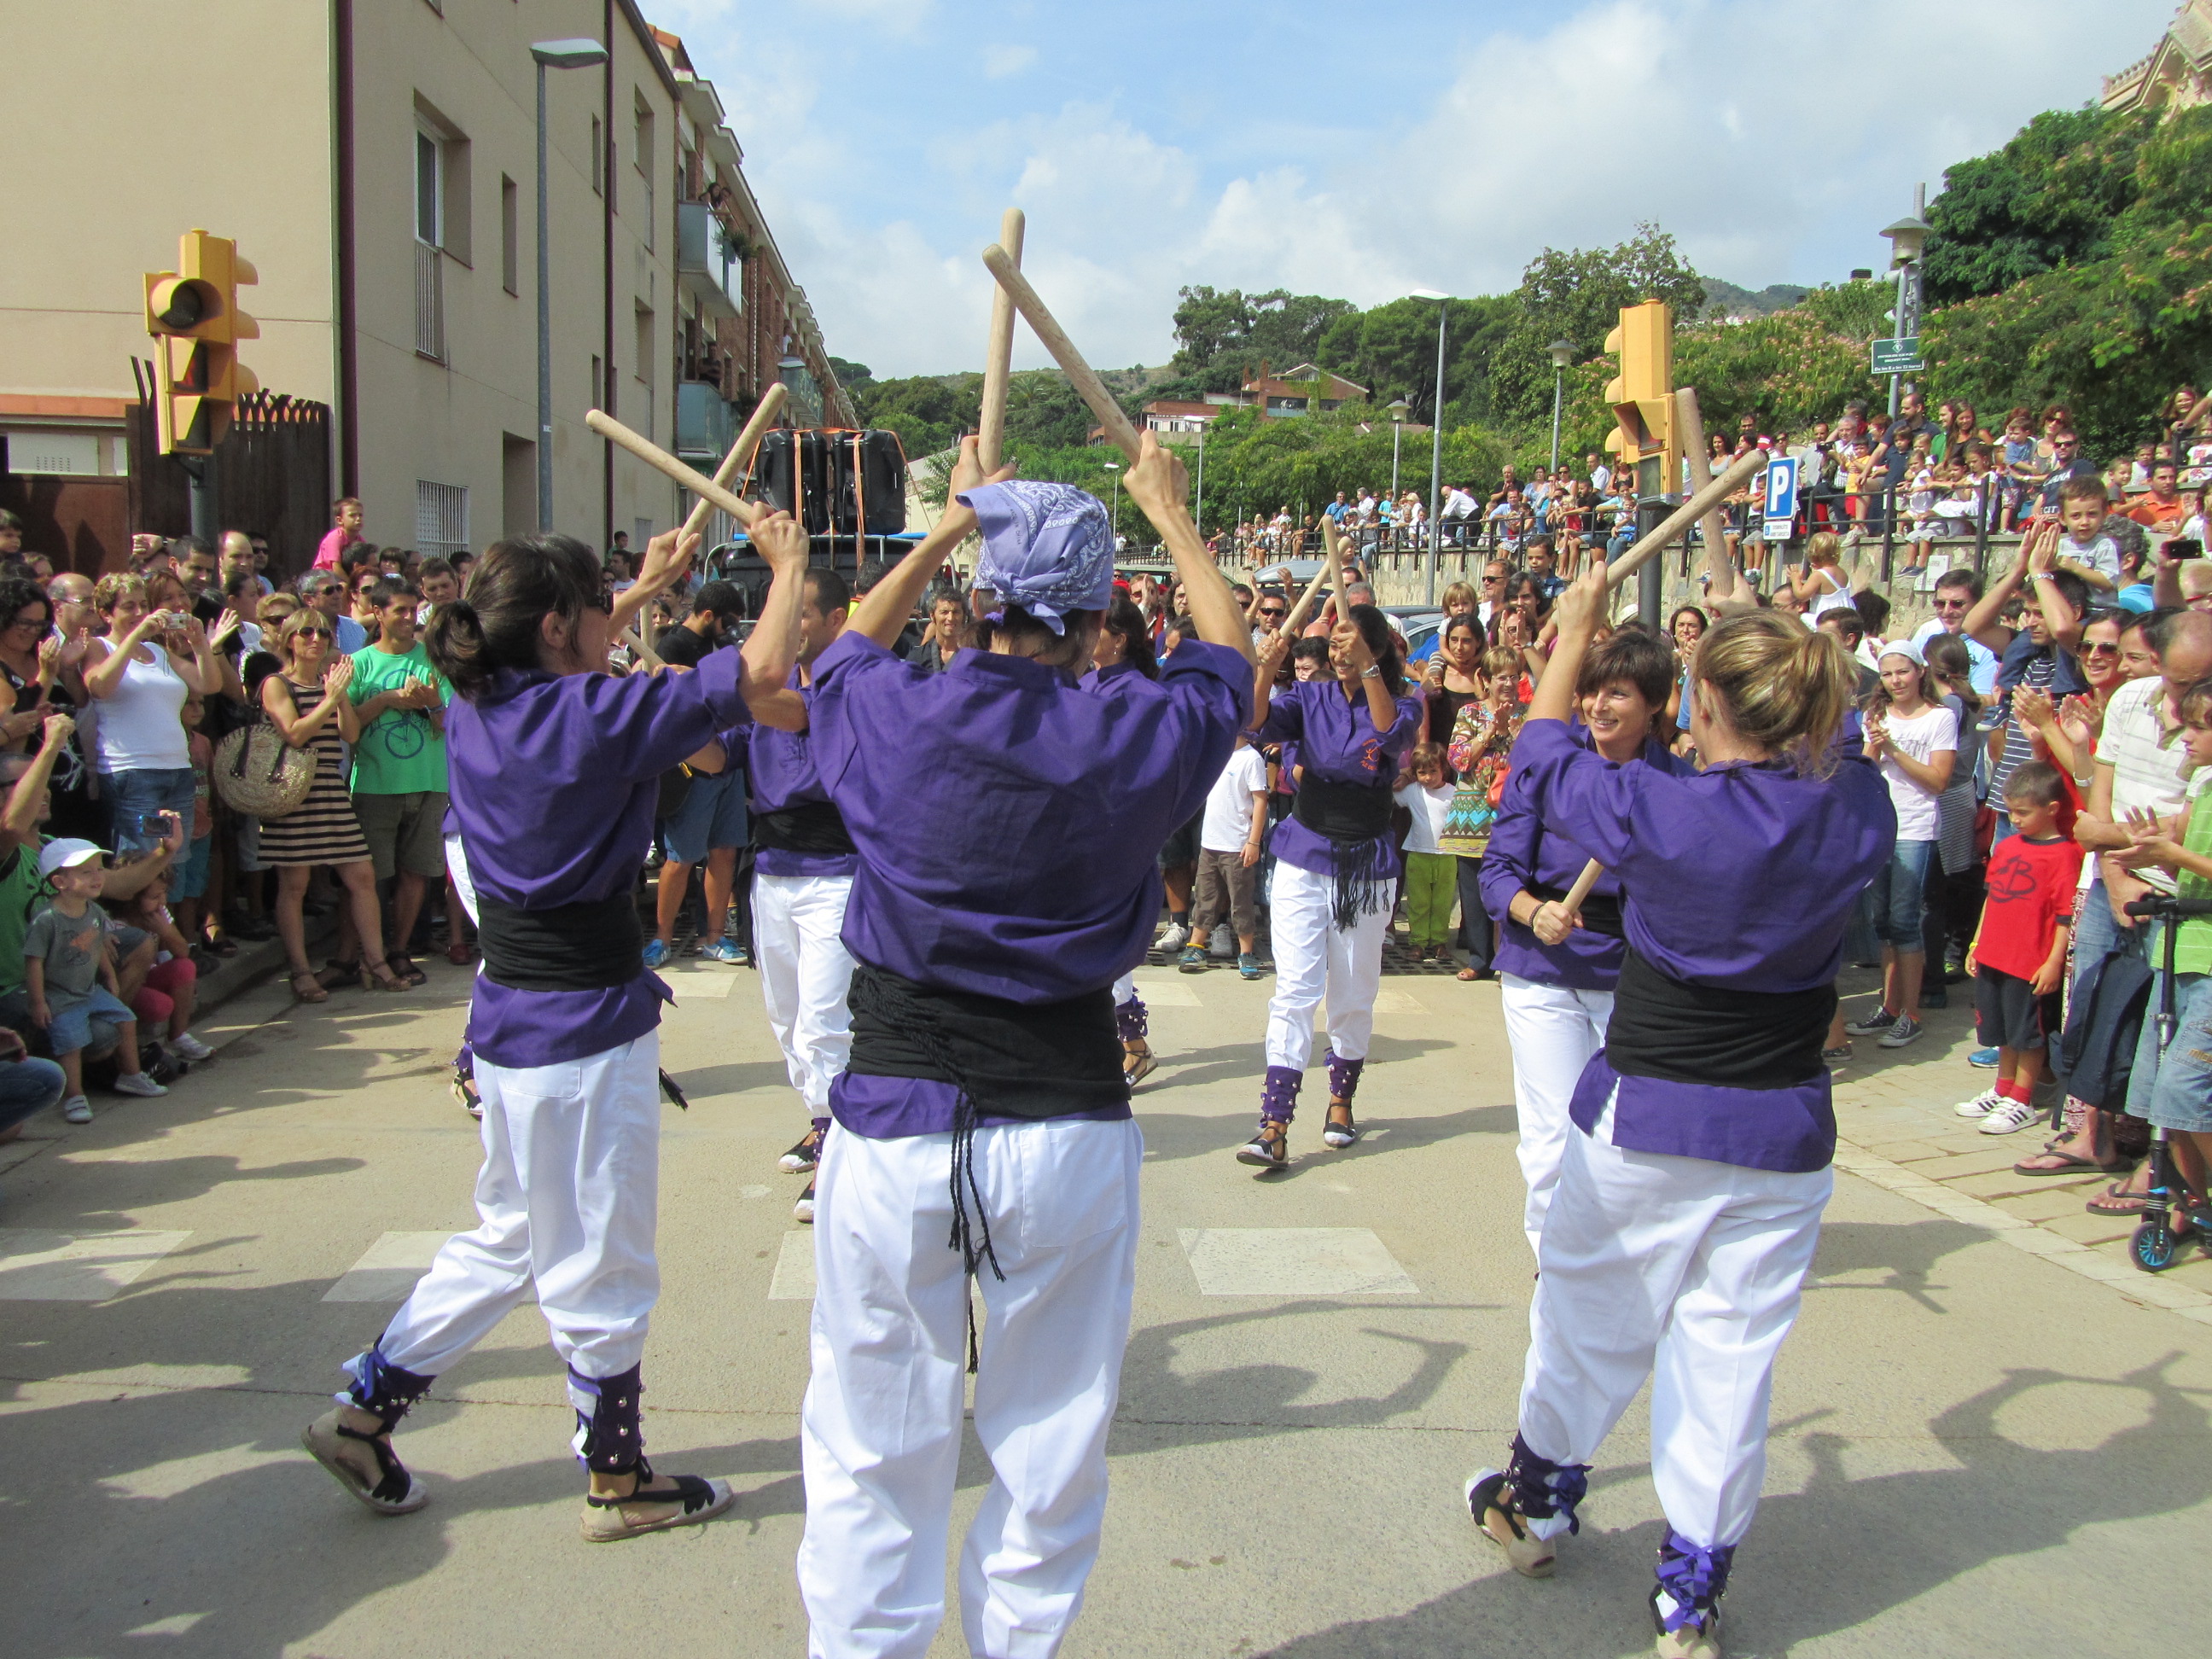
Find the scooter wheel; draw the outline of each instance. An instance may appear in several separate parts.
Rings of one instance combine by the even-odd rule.
[[[2138,1226],[2131,1237],[2130,1254],[2133,1262],[2140,1270],[2148,1273],[2162,1272],[2172,1266],[2175,1259],[2178,1240],[2171,1226],[2162,1223],[2144,1222]]]

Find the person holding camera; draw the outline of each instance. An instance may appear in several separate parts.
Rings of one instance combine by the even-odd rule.
[[[147,584],[139,577],[111,574],[96,586],[95,604],[110,627],[107,638],[89,640],[83,660],[84,684],[99,707],[96,750],[104,794],[112,806],[114,851],[125,855],[149,849],[162,838],[161,815],[187,817],[194,809],[194,777],[180,710],[188,695],[212,696],[222,686],[222,666],[199,621],[184,611],[150,609]]]

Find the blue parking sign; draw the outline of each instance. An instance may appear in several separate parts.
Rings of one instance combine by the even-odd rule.
[[[1799,459],[1790,456],[1778,456],[1770,460],[1765,472],[1764,496],[1765,538],[1770,544],[1790,539],[1797,508]]]

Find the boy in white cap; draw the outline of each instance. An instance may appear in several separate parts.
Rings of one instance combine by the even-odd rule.
[[[140,1070],[135,1014],[119,998],[112,954],[107,948],[106,914],[94,901],[102,890],[106,876],[100,848],[86,840],[62,839],[49,842],[40,853],[40,875],[54,889],[52,903],[32,920],[24,937],[26,993],[33,1021],[46,1030],[54,1057],[65,1074],[64,1116],[70,1123],[89,1123],[92,1115],[82,1083],[82,1061],[94,1019],[113,1026],[118,1038],[116,1091],[149,1098],[168,1092]]]

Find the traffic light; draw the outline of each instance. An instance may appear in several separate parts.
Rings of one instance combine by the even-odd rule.
[[[258,388],[258,380],[237,361],[237,341],[259,337],[258,325],[237,306],[237,289],[258,281],[252,266],[237,256],[234,242],[194,228],[180,237],[178,270],[145,274],[146,328],[155,342],[159,446],[163,453],[211,455],[229,427],[236,398]]]
[[[1619,356],[1620,373],[1607,386],[1606,397],[1616,416],[1617,430],[1607,439],[1607,448],[1637,472],[1640,494],[1661,495],[1680,489],[1679,441],[1674,429],[1671,308],[1663,301],[1649,301],[1620,310],[1620,323],[1605,341],[1604,350]]]

